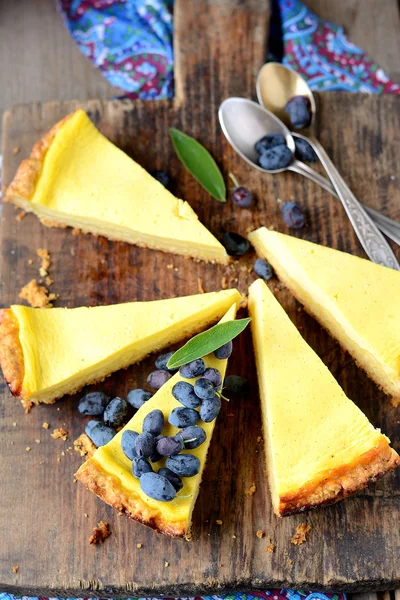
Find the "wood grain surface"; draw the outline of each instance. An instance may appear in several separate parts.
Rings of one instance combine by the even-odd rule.
[[[35,408],[28,416],[3,386],[0,407],[0,477],[3,485],[0,500],[0,590],[14,593],[47,596],[184,596],[228,590],[251,590],[277,586],[355,591],[392,588],[400,584],[399,534],[400,474],[391,474],[363,492],[335,506],[279,520],[273,515],[265,476],[259,403],[250,334],[246,332],[237,343],[227,371],[247,376],[252,387],[247,398],[238,398],[224,405],[215,433],[194,518],[192,543],[162,537],[118,515],[73,480],[81,458],[69,448],[85,427],[76,410],[78,397],[66,398],[52,406]],[[281,219],[277,200],[296,199],[307,212],[307,227],[296,235],[364,256],[339,202],[297,175],[262,176],[237,157],[225,141],[217,123],[217,106],[227,95],[253,96],[255,76],[264,59],[268,11],[267,0],[244,2],[197,0],[176,5],[177,99],[170,102],[80,102],[102,132],[147,169],[166,168],[174,181],[174,192],[188,200],[214,235],[267,225],[288,233]],[[243,292],[255,277],[246,269],[255,261],[252,254],[228,267],[207,265],[90,236],[73,236],[70,230],[49,230],[30,214],[18,223],[12,206],[3,207],[1,250],[1,301],[4,306],[17,302],[20,288],[38,274],[37,248],[48,248],[52,258],[53,291],[59,295],[56,306],[96,305],[131,300],[148,300],[198,292],[199,278],[206,292],[220,288],[223,276]],[[399,98],[340,94],[320,95],[320,139],[360,200],[400,220],[399,190],[396,154],[400,121]],[[399,413],[327,334],[303,310],[275,280],[270,284],[296,324],[348,393],[374,423],[390,436],[396,449],[400,449]],[[208,146],[227,176],[229,171],[254,191],[255,203],[251,210],[219,203],[210,198],[180,165],[168,140],[167,127],[179,127]],[[77,101],[15,107],[4,119],[4,184],[8,185],[21,159],[27,156],[33,143],[56,121],[79,105]],[[116,374],[100,387],[112,395],[124,395],[131,388],[142,384],[153,364],[151,359],[124,372]],[[110,522],[112,534],[101,547],[87,545],[92,529],[100,519]],[[304,522],[312,526],[307,542],[298,548],[289,542],[298,524]],[[49,432],[62,425],[70,434],[67,442],[52,439]],[[265,552],[268,536],[276,546],[274,553]],[[246,494],[255,481],[256,493]],[[257,529],[266,533],[261,540],[256,535]],[[43,421],[50,423],[49,431],[42,427]]]

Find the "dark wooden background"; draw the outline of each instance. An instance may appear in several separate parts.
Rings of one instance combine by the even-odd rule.
[[[193,543],[164,538],[118,515],[72,480],[81,458],[69,449],[85,424],[76,411],[77,398],[68,398],[52,406],[35,408],[28,416],[3,386],[0,408],[0,477],[3,485],[0,500],[0,589],[16,593],[47,596],[178,596],[237,589],[245,590],[284,586],[355,591],[393,588],[400,583],[399,549],[400,473],[390,475],[362,493],[335,506],[279,521],[272,513],[266,481],[262,444],[256,441],[261,432],[259,404],[250,335],[247,331],[237,344],[228,372],[246,375],[251,383],[250,395],[225,405],[217,426],[194,518]],[[231,94],[252,97],[256,74],[264,59],[268,19],[267,0],[245,2],[177,2],[175,18],[177,97],[172,102],[80,102],[106,135],[148,169],[165,168],[174,180],[174,191],[191,203],[204,223],[219,237],[224,230],[243,233],[264,223],[285,232],[276,199],[299,201],[308,214],[308,226],[299,236],[358,254],[364,255],[339,203],[322,190],[295,175],[261,176],[235,155],[220,133],[216,112],[220,101]],[[18,302],[18,290],[37,274],[36,248],[46,247],[52,256],[52,290],[60,295],[57,306],[93,305],[138,299],[144,300],[198,292],[199,277],[206,291],[219,289],[224,276],[243,292],[255,276],[246,269],[255,261],[252,254],[230,267],[212,266],[89,236],[73,237],[70,231],[44,229],[31,214],[18,223],[12,206],[3,207],[1,250],[1,305]],[[398,98],[339,94],[320,96],[320,139],[360,200],[400,220],[398,175],[396,160],[400,115]],[[392,440],[399,450],[399,413],[320,327],[298,308],[298,304],[274,281],[272,288],[308,341],[324,360],[349,395]],[[250,211],[212,200],[184,170],[173,154],[167,133],[168,126],[181,128],[207,145],[227,175],[231,171],[255,192],[255,205]],[[4,119],[4,180],[9,183],[20,160],[28,154],[33,143],[57,120],[79,105],[76,101],[16,107]],[[152,367],[152,359],[109,379],[103,386],[110,394],[123,394],[143,381]],[[90,532],[100,518],[111,523],[112,534],[102,547],[88,547]],[[298,548],[289,541],[301,521],[312,525],[308,541]],[[51,439],[50,431],[61,425],[70,432],[67,443]],[[255,537],[259,528],[277,545],[274,554],[265,552],[266,540]],[[254,496],[245,495],[254,481],[258,487]],[[49,431],[42,428],[44,420],[52,425]]]

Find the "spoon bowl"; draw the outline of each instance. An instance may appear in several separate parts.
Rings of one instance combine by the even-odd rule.
[[[227,139],[238,154],[252,166],[263,172],[270,173],[279,173],[285,171],[291,166],[275,170],[266,170],[258,164],[258,154],[255,148],[255,144],[265,135],[270,134],[281,134],[285,139],[288,147],[292,153],[294,163],[295,162],[294,155],[295,147],[294,140],[288,128],[273,114],[255,102],[244,98],[235,97],[231,97],[221,103],[218,114],[221,127]]]
[[[316,104],[312,92],[307,83],[299,74],[279,63],[270,62],[263,65],[258,74],[257,78],[256,87],[257,97],[260,104],[277,116],[289,127],[291,127],[289,115],[285,112],[285,107],[288,101],[294,96],[300,95],[305,96],[309,99],[311,111],[311,126],[315,120],[316,108]]]

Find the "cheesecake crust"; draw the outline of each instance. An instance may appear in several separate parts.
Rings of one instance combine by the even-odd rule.
[[[389,445],[384,437],[381,442],[352,462],[332,470],[327,471],[297,490],[280,497],[279,509],[277,513],[280,516],[287,516],[305,511],[336,502],[363,489],[368,485],[400,465],[400,457]]]
[[[104,470],[98,461],[93,457],[84,463],[80,468],[76,474],[77,479],[83,483],[88,489],[113,508],[128,515],[132,519],[141,523],[160,533],[174,537],[185,538],[187,530],[187,523],[180,521],[176,522],[168,521],[160,511],[150,508],[139,496],[125,490],[118,478]]]
[[[17,319],[11,309],[0,309],[0,363],[3,373],[5,379],[11,392],[15,396],[21,396],[24,405],[27,409],[31,403],[28,400],[24,401],[23,396],[24,360],[23,353],[19,338],[19,324]]]
[[[13,180],[6,190],[4,201],[13,203],[27,211],[32,211],[29,204],[34,194],[36,186],[41,174],[45,157],[57,133],[68,120],[75,114],[71,113],[55,124],[34,146],[29,157],[22,161]]]

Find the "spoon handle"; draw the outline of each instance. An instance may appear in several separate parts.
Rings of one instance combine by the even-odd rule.
[[[400,271],[400,266],[396,258],[389,245],[369,215],[365,211],[343,179],[322,146],[317,140],[313,138],[313,145],[318,148],[320,159],[344,207],[356,233],[366,253],[371,260],[376,263]]]
[[[365,210],[376,224],[381,231],[396,243],[400,245],[400,223],[378,212],[364,204],[360,203]],[[297,160],[288,168],[308,178],[319,185],[334,196],[339,199],[339,197],[330,181],[322,175],[304,163]],[[292,132],[293,137],[301,138],[309,142],[317,154],[319,159],[322,161],[322,157],[320,154],[320,143],[318,147],[315,138],[308,138],[302,135]]]

